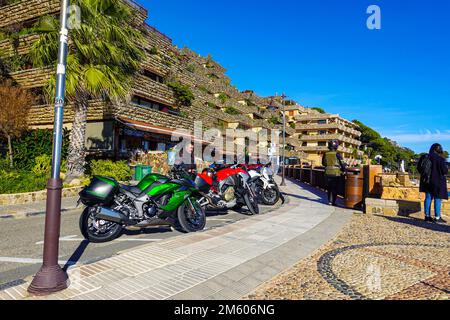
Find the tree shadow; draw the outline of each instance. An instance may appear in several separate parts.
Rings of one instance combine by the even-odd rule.
[[[386,219],[390,221],[395,222],[401,223],[417,227],[433,231],[445,233],[450,233],[450,226],[448,225],[434,223],[430,222],[426,222],[422,219],[412,217],[402,216],[395,217],[391,217],[380,215],[376,215],[376,216],[385,218]]]

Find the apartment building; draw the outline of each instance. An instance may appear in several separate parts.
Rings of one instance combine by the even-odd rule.
[[[209,56],[203,57],[187,48],[181,49],[175,46],[169,37],[147,23],[148,13],[146,8],[131,0],[123,0],[134,12],[134,20],[128,22],[142,33],[144,40],[143,46],[145,54],[141,72],[135,76],[130,92],[119,104],[100,100],[90,102],[87,119],[86,146],[89,153],[118,159],[124,157],[133,149],[142,149],[148,151],[160,151],[167,150],[175,144],[171,139],[171,134],[178,129],[185,129],[193,133],[194,121],[202,121],[205,129],[216,128],[221,129],[223,134],[225,129],[250,129],[256,132],[265,129],[270,137],[273,130],[282,130],[282,125],[271,120],[275,117],[280,118],[280,113],[268,110],[270,99],[257,96],[252,90],[241,92],[231,85],[231,81],[225,74],[226,70]],[[0,6],[0,28],[21,27],[25,28],[31,26],[41,17],[45,15],[59,16],[60,0],[19,0],[7,5]],[[38,96],[42,96],[42,89],[55,74],[55,67],[35,68],[28,62],[14,67],[8,75],[20,85],[31,90]],[[11,40],[0,37],[0,58],[13,56],[26,57],[33,43],[38,39],[40,35],[21,32],[13,50]],[[41,98],[37,104],[32,106],[28,121],[31,128],[51,128],[53,124],[53,106]],[[176,97],[174,91],[167,84],[168,80],[178,82],[189,87],[195,97],[191,106],[176,106]],[[65,109],[64,126],[70,129],[74,118],[74,112],[69,104]],[[248,145],[252,142],[247,139],[236,139],[235,143]],[[297,133],[293,128],[289,128],[287,135],[291,138]],[[298,144],[294,140],[288,148],[293,148]]]
[[[323,154],[328,151],[327,143],[331,140],[338,140],[340,143],[339,151],[343,156],[346,162],[353,165],[361,162],[362,151],[360,151],[361,143],[359,139],[361,135],[357,125],[335,114],[322,113],[316,110],[298,105],[285,107],[286,118],[291,127],[295,127],[296,133],[295,138],[301,145],[295,148],[296,152],[301,152],[306,155],[307,160],[317,165],[321,164]]]

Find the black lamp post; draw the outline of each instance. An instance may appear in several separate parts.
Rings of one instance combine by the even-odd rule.
[[[68,14],[69,0],[62,0],[61,5],[60,20],[61,26],[56,79],[56,90],[54,124],[53,152],[52,161],[52,173],[47,185],[47,194],[45,228],[43,258],[43,264],[40,270],[36,275],[28,289],[31,294],[40,295],[46,295],[66,289],[68,286],[68,276],[61,268],[58,263],[59,243],[61,216],[62,181],[60,177],[61,155],[63,132],[63,121],[66,73],[68,46]]]

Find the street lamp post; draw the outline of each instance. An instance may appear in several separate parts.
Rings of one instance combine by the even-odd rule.
[[[59,49],[58,52],[58,61],[56,77],[56,90],[54,124],[53,151],[51,177],[48,182],[47,187],[47,193],[43,260],[43,264],[40,270],[36,275],[28,289],[31,294],[40,295],[45,295],[57,292],[68,288],[68,276],[61,268],[58,263],[59,243],[61,215],[61,204],[62,182],[60,176],[61,154],[63,134],[63,121],[66,73],[68,46],[68,14],[69,0],[61,0],[61,6],[60,21],[61,25]]]
[[[286,152],[286,117],[284,100],[286,97],[287,96],[283,93],[281,97],[283,99],[281,99],[283,114],[283,147],[282,156],[283,160],[282,171],[282,179],[281,186],[286,186],[285,175],[286,158],[285,160]]]

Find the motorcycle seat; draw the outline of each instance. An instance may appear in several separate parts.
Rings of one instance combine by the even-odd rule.
[[[184,179],[178,180],[180,179],[173,179],[175,180],[171,180],[171,182],[182,185],[182,186],[192,188],[190,187],[195,187],[195,183],[194,185],[191,181]]]
[[[121,185],[121,189],[122,189],[136,196],[139,196],[142,192],[143,191],[138,188],[139,187],[133,186]]]

